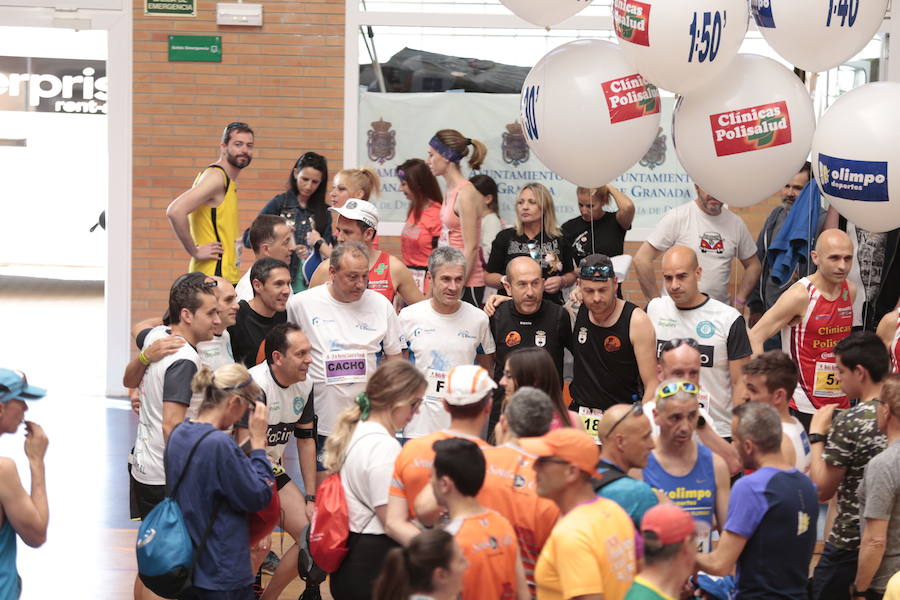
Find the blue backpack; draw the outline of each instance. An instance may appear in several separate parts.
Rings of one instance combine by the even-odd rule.
[[[195,552],[182,512],[174,496],[183,479],[198,446],[205,438],[217,430],[211,430],[203,435],[192,447],[183,470],[171,491],[164,500],[154,507],[142,522],[138,530],[136,550],[139,577],[145,586],[155,594],[164,598],[177,598],[192,587],[193,572],[217,515],[221,502],[216,502],[210,520]],[[167,462],[168,446],[163,460]]]

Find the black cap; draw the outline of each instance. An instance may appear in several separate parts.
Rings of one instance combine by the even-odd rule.
[[[610,258],[603,254],[591,254],[580,261],[578,275],[580,279],[591,281],[605,282],[616,277],[614,267]]]

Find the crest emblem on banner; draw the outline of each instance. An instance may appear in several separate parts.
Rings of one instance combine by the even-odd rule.
[[[372,128],[368,132],[367,147],[369,160],[382,164],[395,157],[396,137],[395,131],[391,129],[392,123],[384,121],[382,117],[378,120],[371,123]]]
[[[505,163],[517,166],[527,161],[530,156],[530,151],[525,138],[522,127],[518,122],[505,125],[507,131],[502,134],[502,149],[503,159]]]
[[[661,165],[666,161],[666,144],[667,136],[663,133],[663,129],[660,127],[656,138],[644,156],[638,163],[642,166],[652,170]]]

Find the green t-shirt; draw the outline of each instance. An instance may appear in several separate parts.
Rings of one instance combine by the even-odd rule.
[[[624,600],[676,600],[667,595],[639,575],[634,578],[633,584],[626,595]]]

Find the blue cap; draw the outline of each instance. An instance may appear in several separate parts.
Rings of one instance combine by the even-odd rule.
[[[0,403],[5,403],[15,399],[22,400],[36,400],[46,395],[46,390],[38,387],[29,385],[26,377],[23,373],[7,369],[0,368]]]

